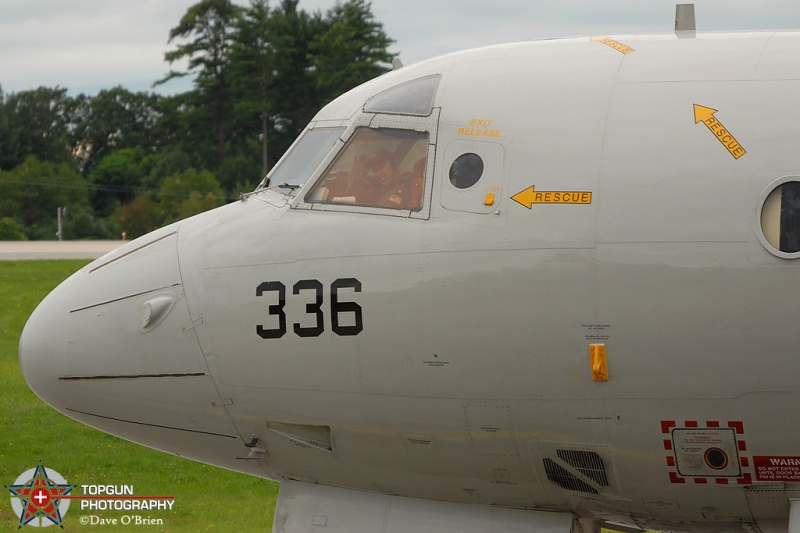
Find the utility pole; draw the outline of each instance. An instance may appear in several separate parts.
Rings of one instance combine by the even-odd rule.
[[[267,133],[267,124],[268,114],[266,111],[261,114],[262,124],[262,163],[263,177],[268,173],[268,149],[267,140],[268,142]]]
[[[66,214],[67,208],[65,207],[57,207],[57,236],[59,241],[63,241],[63,224],[62,222],[63,218]]]

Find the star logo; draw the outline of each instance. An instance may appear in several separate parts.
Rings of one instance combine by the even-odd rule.
[[[11,502],[14,510],[20,518],[19,528],[25,525],[31,525],[35,527],[46,527],[52,525],[57,525],[63,528],[62,519],[69,506],[69,499],[64,497],[72,490],[73,486],[67,484],[65,479],[54,470],[48,470],[40,463],[35,469],[31,469],[19,476],[13,485],[8,488],[12,495]]]

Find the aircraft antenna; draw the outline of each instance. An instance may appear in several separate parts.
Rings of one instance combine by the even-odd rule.
[[[694,4],[676,4],[675,25],[675,33],[680,38],[694,38],[696,35],[696,28]]]

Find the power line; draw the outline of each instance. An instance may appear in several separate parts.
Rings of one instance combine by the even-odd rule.
[[[200,192],[200,191],[178,192],[160,192],[153,189],[139,188],[128,186],[105,185],[55,182],[36,180],[30,180],[0,177],[0,183],[10,183],[22,185],[29,185],[54,188],[109,192],[126,193],[130,193],[136,196],[145,193],[160,197],[189,198],[192,192]],[[224,198],[226,202],[235,201],[239,199],[238,195],[233,196],[225,194]]]

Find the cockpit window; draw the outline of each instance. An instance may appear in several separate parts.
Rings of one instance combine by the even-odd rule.
[[[364,110],[369,113],[377,113],[400,114],[419,116],[428,116],[432,113],[433,100],[441,75],[433,75],[403,83],[377,94],[369,99],[366,103]]]
[[[326,156],[333,148],[336,142],[344,131],[344,128],[325,128],[321,129],[312,129],[305,132],[262,183],[262,186],[269,186],[292,190],[299,189],[317,168]]]
[[[306,201],[312,203],[338,204],[418,211],[422,209],[428,146],[429,133],[409,130],[359,128],[353,135],[340,153],[306,197]]]

